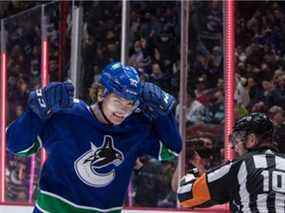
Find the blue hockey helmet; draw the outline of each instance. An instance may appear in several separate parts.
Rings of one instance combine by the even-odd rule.
[[[108,65],[103,69],[100,80],[101,84],[106,88],[108,92],[112,92],[119,96],[124,98],[128,100],[134,101],[134,102],[138,100],[140,96],[142,88],[142,86],[139,75],[136,69],[130,66],[117,62],[118,63],[113,63]]]

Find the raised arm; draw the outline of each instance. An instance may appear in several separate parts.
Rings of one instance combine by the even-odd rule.
[[[30,92],[27,110],[16,120],[9,126],[7,130],[8,148],[10,151],[18,155],[27,156],[36,152],[37,152],[42,145],[42,140],[41,136],[45,129],[45,124],[48,119],[55,113],[64,108],[72,107],[73,101],[73,97],[74,89],[71,83],[67,82],[62,83],[56,82],[52,82],[47,87]]]
[[[179,186],[177,192],[180,203],[182,207],[192,208],[195,207],[204,207],[213,205],[218,204],[222,204],[228,202],[230,198],[231,191],[235,187],[233,179],[235,178],[237,167],[237,163],[227,162],[227,163],[219,167],[209,171],[197,178],[193,175],[189,173],[184,176],[180,181]]]
[[[175,103],[175,98],[161,89],[157,86],[155,84],[146,82],[143,86],[142,99],[142,108],[145,115],[152,121],[154,134],[156,135],[158,141],[162,142],[167,148],[171,150],[177,154],[180,153],[182,146],[182,141],[178,129],[176,120],[173,112],[173,108]]]

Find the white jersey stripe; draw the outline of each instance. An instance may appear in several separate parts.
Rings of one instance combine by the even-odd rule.
[[[243,162],[240,167],[239,171],[238,172],[238,182],[240,186],[239,191],[240,199],[242,207],[242,211],[240,212],[251,212],[249,207],[250,199],[249,193],[246,186],[246,178],[248,173],[247,170],[245,162]]]
[[[276,169],[284,171],[285,167],[285,159],[278,156],[275,156],[276,165]]]
[[[257,195],[257,199],[256,204],[257,202],[257,208],[260,213],[268,213],[267,202],[268,194],[259,194]]]
[[[178,188],[178,194],[182,194],[185,193],[190,192],[192,188],[192,184],[190,182],[189,184],[182,186]]]
[[[263,154],[261,155],[254,155],[253,158],[255,166],[255,168],[266,168],[268,167],[265,155]]]
[[[275,198],[275,209],[276,213],[285,213],[285,198],[284,194],[276,193]]]
[[[229,173],[232,163],[229,163],[229,164],[218,169],[214,171],[207,174],[207,177],[208,183],[214,182],[214,181],[219,179]]]

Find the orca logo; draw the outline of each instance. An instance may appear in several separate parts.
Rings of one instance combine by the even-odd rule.
[[[105,135],[103,143],[100,147],[96,147],[91,141],[91,149],[78,158],[75,162],[74,165],[75,170],[79,178],[86,184],[93,187],[102,187],[106,186],[112,182],[115,177],[115,172],[114,167],[120,165],[124,160],[124,156],[122,152],[114,147],[113,137],[109,135]],[[106,168],[106,167],[110,166],[110,169],[106,172],[98,171],[98,170]]]

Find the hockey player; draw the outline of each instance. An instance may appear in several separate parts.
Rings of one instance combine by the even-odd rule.
[[[66,213],[105,212],[121,212],[123,202],[133,168],[137,158],[145,154],[158,158],[163,144],[177,154],[181,151],[181,140],[173,114],[172,109],[175,101],[173,97],[162,90],[157,86],[151,83],[142,83],[139,78],[138,73],[134,68],[120,63],[116,63],[106,66],[101,75],[101,83],[105,88],[104,97],[102,101],[91,106],[87,106],[84,102],[72,98],[74,89],[71,83],[67,82],[61,83],[50,83],[47,87],[31,92],[29,97],[27,111],[8,127],[8,147],[10,151],[19,155],[29,155],[36,152],[42,147],[46,150],[48,157],[42,169],[39,183],[40,187],[34,212]]]
[[[235,124],[231,138],[234,147],[241,156],[237,159],[210,171],[206,172],[201,176],[195,179],[192,174],[188,174],[181,179],[178,191],[178,198],[182,207],[202,207],[217,204],[222,204],[230,201],[230,207],[232,212],[241,213],[265,212],[269,213],[278,212],[285,212],[285,158],[283,154],[278,154],[272,140],[273,126],[272,122],[267,118],[265,114],[259,113],[253,113],[238,120]]]

